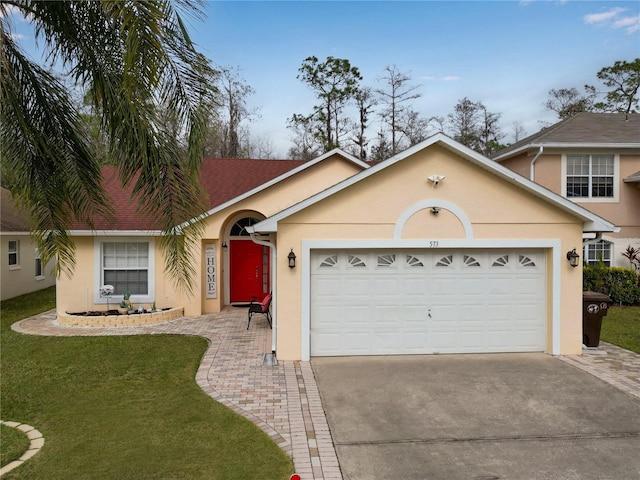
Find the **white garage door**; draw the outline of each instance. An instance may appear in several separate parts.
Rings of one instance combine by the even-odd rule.
[[[546,337],[545,254],[539,250],[432,250],[340,250],[312,251],[310,350],[312,356],[505,352],[544,351]]]

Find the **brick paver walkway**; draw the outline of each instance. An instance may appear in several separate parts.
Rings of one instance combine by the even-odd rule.
[[[210,342],[196,376],[197,383],[208,395],[251,420],[271,436],[276,443],[292,457],[296,473],[303,479],[343,479],[310,362],[281,361],[275,366],[262,365],[264,354],[271,352],[271,331],[259,315],[253,319],[250,330],[246,331],[246,309],[229,307],[222,312],[195,317],[185,317],[161,324],[132,327],[66,327],[58,325],[54,310],[16,323],[11,327],[16,331],[29,334],[59,336],[157,334],[181,334],[202,336]],[[640,399],[640,355],[601,341],[599,349],[580,355],[564,355],[557,358],[587,372]]]
[[[611,344],[601,341],[599,346],[596,350],[585,349],[583,355],[573,355],[559,356],[558,358],[587,372],[614,386],[619,389],[628,393],[640,399],[640,355]]]
[[[13,324],[12,328],[21,333],[52,336],[76,336],[154,334],[182,334],[202,336],[210,342],[196,375],[197,384],[211,397],[251,420],[268,434],[293,459],[295,471],[303,479],[343,479],[310,362],[279,361],[277,366],[263,366],[264,353],[271,353],[271,332],[266,321],[258,316],[253,317],[250,330],[246,330],[246,309],[229,307],[219,314],[209,314],[197,317],[186,317],[160,324],[135,327],[66,327],[57,325],[55,312],[51,311]]]

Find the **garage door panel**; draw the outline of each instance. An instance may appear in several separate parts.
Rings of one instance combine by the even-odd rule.
[[[474,297],[479,298],[483,298],[486,294],[486,281],[484,277],[473,276],[475,277],[460,278],[458,286],[464,293],[464,298]]]
[[[351,355],[367,355],[371,354],[372,335],[368,333],[345,333],[342,338],[343,345],[341,350],[347,352]]]
[[[341,294],[347,294],[351,296],[356,295],[368,296],[371,294],[370,287],[370,280],[368,277],[359,275],[357,276],[352,276],[338,277],[344,279],[342,286],[343,287],[340,291]]]
[[[378,305],[371,308],[372,312],[371,318],[375,324],[371,326],[377,330],[387,327],[397,327],[401,322],[401,314],[395,306],[391,305]]]
[[[340,293],[341,289],[341,285],[342,281],[326,277],[316,277],[314,283],[314,295],[319,296],[330,296],[335,297]]]
[[[394,329],[383,328],[376,330],[376,333],[373,337],[373,350],[382,354],[393,354],[397,348],[398,345],[402,343],[403,337],[402,333]]]
[[[428,318],[427,310],[423,307],[419,306],[409,307],[404,309],[404,314],[402,317],[402,325],[408,328],[422,328]]]
[[[333,333],[315,332],[313,337],[314,339],[313,347],[312,354],[318,355],[318,352],[326,352],[324,355],[336,356],[341,355],[344,350],[344,346],[342,343],[342,336],[338,333]]]
[[[446,351],[454,351],[458,348],[459,339],[457,332],[453,332],[449,330],[445,330],[434,327],[431,331],[430,339],[434,353],[442,353]]]
[[[341,317],[344,316],[344,308],[336,305],[321,306],[317,306],[313,308],[312,313],[316,318],[322,318],[322,327],[319,325],[315,325],[316,330],[321,329],[329,331],[339,329],[342,324]]]
[[[492,322],[501,321],[505,321],[514,322],[514,309],[517,311],[514,306],[514,303],[509,299],[499,299],[500,303],[494,304],[487,306],[490,310],[486,316],[488,317],[488,321]]]
[[[488,275],[486,278],[488,292],[491,296],[498,295],[510,296],[513,292],[513,286],[514,276],[504,274],[499,277],[495,275],[494,276]]]
[[[533,251],[433,251],[427,250],[393,251],[312,252],[311,301],[311,356],[330,355],[366,355],[483,352],[536,351],[544,350],[546,335],[545,321],[546,315],[544,253]],[[318,267],[326,258],[330,258],[329,267]]]
[[[487,343],[486,334],[482,328],[464,328],[460,333],[460,340],[462,347],[468,351],[482,351]]]
[[[368,303],[364,304],[347,305],[342,308],[340,313],[336,318],[340,323],[340,324],[351,328],[355,328],[359,329],[364,328],[371,323],[372,314]]]
[[[458,280],[449,276],[433,275],[432,280],[432,290],[435,295],[442,296],[457,296],[459,289],[458,284]]]
[[[398,277],[385,278],[384,276],[380,277],[376,276],[372,278],[371,290],[375,295],[382,296],[393,296],[397,294],[402,291],[402,279]]]
[[[437,305],[429,306],[428,310],[431,314],[430,320],[436,323],[451,323],[451,321],[457,317],[457,312],[459,308],[459,305]],[[443,301],[439,299],[438,301]]]
[[[425,352],[425,346],[428,345],[428,336],[426,332],[414,332],[406,332],[403,337],[403,350],[408,354],[412,354],[431,353],[429,352]],[[397,351],[394,353],[398,353]]]
[[[408,297],[413,296],[420,298],[424,298],[426,292],[430,287],[429,283],[429,279],[425,276],[419,277],[410,276],[403,279],[402,287],[402,291],[404,295]],[[415,272],[411,272],[412,275]]]

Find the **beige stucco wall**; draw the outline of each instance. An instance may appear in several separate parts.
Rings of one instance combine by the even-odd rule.
[[[96,302],[96,292],[95,281],[96,275],[94,254],[96,242],[101,242],[106,238],[113,239],[117,237],[96,237],[84,236],[74,238],[76,249],[76,263],[75,268],[71,276],[62,274],[58,280],[56,306],[57,311],[61,313],[87,311],[94,310],[98,311],[107,310],[106,300]],[[155,251],[153,267],[154,274],[153,278],[154,290],[153,300],[155,300],[157,308],[180,307],[183,299],[176,290],[173,281],[164,271],[164,256],[160,248],[160,238],[146,237],[125,237],[129,241],[143,241],[152,240],[155,247]],[[110,308],[117,308],[122,298],[118,297],[110,300]],[[151,302],[138,303],[134,301],[134,306],[141,305],[145,308],[151,308]]]
[[[613,202],[575,202],[622,228],[620,233],[610,235],[623,237],[640,236],[640,194],[639,184],[625,183],[621,180],[639,171],[640,171],[640,155],[619,154],[620,181],[619,190],[619,201]],[[561,195],[562,187],[562,155],[559,151],[552,154],[543,154],[535,162],[535,182]],[[529,178],[529,166],[535,155],[531,154],[523,154],[503,162],[503,165]]]
[[[297,252],[302,252],[302,240],[378,239],[392,241],[396,222],[408,208],[419,203],[447,202],[461,209],[471,222],[474,240],[550,240],[559,245],[556,254],[581,246],[582,221],[544,201],[439,147],[430,147],[280,222],[278,228],[278,249],[287,252],[291,246]],[[548,344],[547,351],[551,352],[553,305],[558,305],[561,322],[560,347],[562,353],[581,353],[581,301],[582,281],[580,269],[572,269],[564,258],[555,265],[550,248],[547,260],[547,289],[548,303],[547,320]],[[278,322],[277,350],[279,359],[292,360],[301,358],[301,338],[302,298],[309,293],[300,291],[303,284],[301,264],[292,270],[287,267],[285,259],[281,257],[277,266],[278,288],[277,302]],[[402,233],[402,239],[451,239],[464,240],[464,231],[459,221],[443,210],[436,218],[423,210],[408,220]],[[425,179],[434,174],[447,176],[437,188]],[[559,285],[554,285],[554,279],[558,279]]]
[[[635,173],[640,171],[640,154],[624,154],[618,153],[619,160],[618,195],[617,201],[603,201],[575,202],[579,205],[604,218],[620,228],[620,232],[603,234],[603,239],[614,242],[614,249],[612,258],[614,266],[629,267],[628,261],[620,254],[628,245],[636,247],[640,246],[640,183],[624,183],[623,179]],[[550,153],[541,155],[535,162],[535,181],[557,194],[561,194],[563,177],[562,172],[562,152],[550,150]],[[504,161],[502,164],[528,178],[530,174],[530,165],[537,152],[533,151]],[[598,153],[590,150],[584,153]],[[609,150],[601,153],[611,153]],[[581,153],[576,151],[570,153]]]
[[[0,256],[1,262],[0,275],[1,279],[0,290],[0,300],[4,300],[52,286],[56,284],[55,273],[52,262],[42,268],[44,275],[40,277],[35,276],[36,247],[29,234],[2,234],[0,237]],[[19,265],[9,267],[8,249],[8,245],[9,241],[19,241]]]
[[[94,239],[91,237],[75,237],[74,242],[76,249],[76,265],[72,274],[63,273],[58,280],[58,285],[56,291],[57,296],[56,301],[56,307],[58,312],[73,312],[91,310],[95,309],[93,300],[94,268],[93,250],[94,246]]]
[[[212,215],[206,219],[201,251],[198,258],[194,258],[202,274],[194,287],[194,297],[184,299],[185,313],[189,315],[217,312],[223,307],[228,284],[225,280],[228,276],[229,253],[220,247],[226,238],[233,223],[243,216],[254,216],[260,218],[266,218],[282,210],[359,172],[361,168],[338,155],[334,155],[282,181],[270,188],[263,190]],[[206,273],[205,267],[204,248],[207,243],[216,245],[216,259],[218,267],[218,294],[216,299],[207,299],[203,289]],[[196,299],[202,299],[199,303]]]
[[[191,260],[197,273],[191,284],[191,292],[184,290],[177,290],[172,279],[164,271],[164,255],[160,247],[160,238],[154,239],[155,249],[155,301],[158,308],[183,306],[186,316],[198,315],[202,313],[219,312],[224,305],[224,294],[227,287],[225,280],[228,259],[221,245],[232,224],[237,218],[249,215],[263,218],[272,215],[305,198],[359,172],[362,168],[338,155],[334,155],[272,186],[209,216],[204,222],[204,233],[201,241],[192,249]],[[88,236],[74,238],[76,249],[76,268],[71,278],[64,276],[59,281],[57,291],[57,312],[67,312],[93,310],[106,310],[106,304],[94,303],[95,292],[94,237]],[[204,249],[207,244],[216,245],[217,285],[218,294],[216,299],[207,299],[204,290],[206,271]],[[147,237],[132,237],[132,240],[145,238]],[[114,300],[111,305],[119,303]],[[103,237],[95,237],[100,241]]]

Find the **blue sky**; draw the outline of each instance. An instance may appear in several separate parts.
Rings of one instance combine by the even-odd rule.
[[[409,74],[423,95],[412,105],[423,117],[446,116],[463,96],[483,102],[490,112],[501,113],[501,124],[510,142],[513,121],[521,121],[528,135],[540,130],[540,121],[555,122],[555,114],[544,109],[550,88],[581,87],[585,84],[599,85],[596,72],[618,60],[632,60],[640,56],[640,1],[535,1],[414,1],[410,2],[390,1],[317,1],[210,1],[205,4],[207,18],[187,20],[191,34],[201,51],[217,65],[238,67],[242,76],[256,92],[248,100],[250,107],[259,109],[260,117],[251,124],[251,131],[272,140],[275,156],[284,156],[290,145],[291,132],[286,128],[286,120],[295,113],[309,114],[315,102],[312,91],[296,77],[303,60],[312,54],[323,60],[328,56],[347,59],[362,72],[364,85],[381,88],[385,65],[396,65],[401,72]]]
[[[307,56],[346,58],[362,72],[365,85],[382,87],[377,81],[383,74],[385,65],[395,65],[414,79],[413,84],[421,85],[422,98],[415,101],[414,108],[424,116],[447,116],[459,99],[466,96],[475,101],[482,101],[490,111],[502,113],[501,123],[506,133],[511,134],[513,121],[521,121],[529,135],[539,130],[541,121],[555,121],[555,115],[543,108],[549,89],[597,84],[596,72],[618,60],[632,60],[640,56],[640,2],[516,1],[378,2],[229,2],[207,2],[208,18],[202,26],[192,23],[193,37],[208,57],[218,64],[240,67],[242,75],[256,92],[250,100],[252,106],[260,108],[262,118],[251,127],[271,138],[277,151],[285,154],[291,134],[286,128],[286,120],[294,113],[310,113],[315,101],[312,91],[296,77],[301,63]]]

